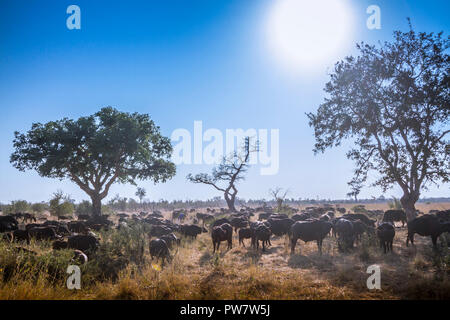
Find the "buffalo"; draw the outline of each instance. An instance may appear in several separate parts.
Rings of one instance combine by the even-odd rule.
[[[376,233],[378,238],[380,242],[380,247],[382,247],[385,253],[388,251],[392,251],[393,240],[395,235],[395,227],[389,222],[383,222],[378,225]]]
[[[67,243],[67,247],[71,249],[75,249],[80,250],[84,252],[92,252],[97,250],[99,246],[99,242],[97,238],[91,235],[76,235],[69,237]]]
[[[375,227],[376,220],[373,220],[369,218],[365,215],[363,214],[354,213],[352,214],[346,214],[341,217],[341,218],[352,221],[359,220],[365,224],[370,227]]]
[[[231,226],[234,227],[236,233],[237,231],[238,233],[238,229],[247,227],[248,225],[248,220],[244,218],[240,217],[234,217],[236,218],[232,218],[230,221]]]
[[[407,224],[407,219],[406,214],[403,210],[388,210],[384,213],[382,222],[390,222],[393,224],[398,221],[400,221],[402,222],[402,226],[403,228],[406,222]]]
[[[227,241],[228,245],[228,249],[232,249],[232,237],[233,229],[231,225],[226,223],[219,226],[217,226],[213,227],[211,234],[213,245],[213,253],[215,253],[215,251],[219,249],[220,243],[220,242],[225,241]]]
[[[310,218],[311,218],[311,215],[310,214],[305,212],[306,213],[295,214],[292,216],[292,220],[297,221],[305,221]]]
[[[15,230],[11,232],[12,237],[12,241],[26,241],[28,245],[30,242],[30,235],[28,231],[29,230]]]
[[[305,241],[303,242],[316,241],[318,248],[320,255],[322,252],[322,246],[323,240],[329,233],[333,225],[327,221],[314,220],[316,221],[298,221],[294,223],[291,227],[291,232],[292,236],[291,243],[291,254],[295,253],[295,247],[298,239]]]
[[[0,216],[0,233],[3,232],[8,232],[13,231],[18,229],[18,221],[12,216]]]
[[[162,260],[162,264],[163,266],[166,258],[170,261],[172,259],[170,255],[169,249],[167,244],[164,240],[160,239],[155,239],[151,241],[150,240],[149,249],[152,261],[155,256],[157,259],[161,258]]]
[[[203,226],[203,228],[199,226],[195,225],[181,225],[180,232],[184,235],[188,237],[196,238],[197,236],[203,232],[207,232],[207,231]]]
[[[349,248],[353,248],[355,238],[354,235],[353,225],[352,221],[345,219],[341,218],[336,220],[334,227],[336,234],[338,238],[338,245],[339,249],[344,251]]]
[[[34,238],[37,240],[54,240],[60,238],[57,234],[54,228],[55,227],[48,226],[46,227],[37,227],[31,228],[28,230],[30,237]]]
[[[248,227],[249,228],[241,228],[238,233],[239,240],[239,244],[242,244],[245,248],[244,239],[250,239],[252,238],[254,233],[252,229]]]
[[[270,228],[272,233],[277,236],[287,235],[290,236],[291,227],[292,225],[295,221],[291,219],[287,218],[288,219],[277,219],[269,218],[268,221],[270,224]]]
[[[430,236],[432,240],[433,245],[436,249],[437,243],[437,239],[442,233],[446,232],[450,232],[450,222],[441,222],[435,215],[425,214],[413,219],[408,223],[408,232],[407,236],[406,245],[408,246],[410,240],[412,245],[414,245],[414,236],[416,233],[422,236]]]
[[[177,238],[174,233],[170,233],[170,234],[163,235],[160,239],[165,241],[169,249],[171,249],[172,248],[174,244],[178,244],[180,243],[180,239]]]
[[[272,233],[270,228],[263,224],[259,224],[254,231],[254,234],[253,243],[256,244],[256,248],[258,251],[259,245],[259,241],[263,242],[262,243],[262,251],[265,252],[265,245],[266,243],[270,243],[270,237]]]

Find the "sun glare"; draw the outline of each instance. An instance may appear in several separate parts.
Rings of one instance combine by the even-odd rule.
[[[331,62],[338,57],[342,49],[346,48],[351,38],[352,24],[352,15],[347,0],[276,0],[270,9],[267,26],[267,38],[271,49],[279,61],[291,70],[300,70],[311,69]]]

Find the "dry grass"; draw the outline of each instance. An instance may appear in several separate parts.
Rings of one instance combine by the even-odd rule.
[[[130,264],[120,272],[116,281],[82,281],[82,290],[68,290],[65,285],[65,279],[51,279],[46,269],[18,269],[8,281],[1,281],[5,271],[0,269],[0,299],[202,299],[450,299],[450,255],[447,248],[441,247],[438,253],[431,248],[431,239],[418,236],[416,248],[405,247],[406,229],[397,228],[393,253],[383,254],[376,244],[365,238],[351,253],[343,254],[338,252],[335,239],[328,237],[324,242],[322,255],[318,255],[316,243],[302,243],[297,244],[296,254],[291,255],[286,238],[281,237],[272,239],[272,245],[264,254],[249,247],[249,240],[246,240],[246,248],[239,247],[235,233],[233,241],[234,248],[226,251],[226,246],[222,245],[219,253],[212,254],[212,245],[209,234],[201,234],[195,241],[183,240],[179,249],[173,251],[174,259],[161,270],[154,270],[146,248],[144,262],[140,265]],[[381,266],[381,290],[368,290],[366,286],[367,267],[373,263]],[[49,246],[32,243],[29,248],[38,252],[38,257],[45,257],[44,261],[51,261],[52,254]],[[2,266],[7,263],[8,255],[3,254],[0,261]]]

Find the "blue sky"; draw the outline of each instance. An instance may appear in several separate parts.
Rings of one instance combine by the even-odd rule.
[[[267,45],[266,21],[274,2],[269,0],[111,1],[70,1],[2,0],[0,7],[0,181],[0,202],[22,199],[33,201],[48,200],[54,191],[61,189],[79,201],[88,197],[71,182],[41,178],[34,172],[19,172],[10,165],[9,156],[12,151],[13,131],[27,131],[33,122],[45,122],[66,117],[73,118],[94,113],[103,106],[112,105],[123,111],[149,113],[167,137],[178,127],[192,131],[194,120],[202,120],[204,128],[231,129],[240,128],[280,129],[280,169],[277,175],[262,177],[256,167],[251,169],[246,180],[241,183],[239,196],[246,198],[269,198],[268,189],[278,186],[290,189],[289,197],[343,199],[348,191],[347,182],[351,179],[353,164],[345,156],[348,144],[314,157],[312,151],[314,140],[305,113],[315,110],[324,98],[323,90],[330,64],[318,66],[307,72],[290,72],[278,63]],[[407,30],[406,17],[410,17],[416,30],[450,32],[450,2],[442,0],[424,1],[341,0],[348,3],[354,22],[347,42],[352,44],[361,41],[372,43],[391,39],[393,29]],[[147,189],[149,199],[203,199],[221,195],[206,186],[189,184],[185,178],[188,173],[197,173],[211,168],[204,165],[179,165],[176,177],[167,183],[155,185],[145,181],[138,184]],[[382,30],[369,30],[366,26],[366,7],[374,4],[381,8]],[[68,30],[66,26],[66,8],[73,3],[81,8],[81,30]],[[115,185],[109,195],[119,194],[134,198],[135,186]],[[450,196],[449,185],[441,185],[439,189],[433,186],[424,196]],[[330,57],[333,62],[355,52],[354,45],[342,47],[342,54]],[[360,197],[381,196],[381,190],[366,187]],[[385,196],[400,195],[399,189],[386,192]],[[329,21],[331,30],[340,21]]]

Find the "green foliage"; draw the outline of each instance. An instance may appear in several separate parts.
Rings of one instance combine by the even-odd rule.
[[[42,213],[47,210],[49,209],[49,205],[47,203],[43,202],[38,202],[40,203],[33,203],[31,206],[31,210],[36,213]]]
[[[126,197],[122,198],[118,195],[120,194],[116,194],[114,198],[113,198],[108,202],[108,206],[114,210],[121,211],[126,211],[128,206],[128,201]]]
[[[25,212],[30,211],[30,205],[27,201],[23,200],[15,200],[17,201],[12,201],[10,205],[7,205],[4,209],[4,213],[7,214],[21,213]]]
[[[10,158],[10,162],[19,170],[24,171],[30,169],[36,170],[41,176],[45,177],[62,179],[67,178],[74,182],[92,198],[95,215],[101,215],[101,200],[106,197],[112,184],[117,182],[135,184],[137,180],[149,179],[155,182],[164,182],[175,175],[175,166],[170,160],[172,149],[170,139],[161,135],[159,127],[154,124],[148,114],[129,113],[121,112],[111,107],[105,107],[93,115],[73,120],[65,118],[61,120],[44,123],[33,123],[31,130],[24,134],[15,131],[14,151]]]
[[[84,200],[83,201],[76,205],[76,207],[75,211],[77,215],[82,215],[80,214],[87,215],[91,215],[92,213],[93,207],[92,209],[92,204],[90,201]]]
[[[59,217],[60,216],[67,216],[72,215],[75,209],[75,207],[72,200],[71,200],[69,196],[65,195],[60,190],[55,193],[49,203],[50,206],[49,210],[51,215]]]
[[[376,171],[378,178],[371,185],[381,187],[384,191],[396,185],[400,187],[411,211],[419,197],[422,188],[431,183],[448,182],[450,178],[450,166],[449,155],[446,151],[446,137],[450,132],[448,125],[450,116],[448,88],[448,73],[450,69],[450,38],[441,34],[416,32],[411,28],[408,32],[395,31],[393,42],[387,42],[374,46],[363,43],[356,45],[360,55],[347,57],[336,64],[329,81],[325,86],[326,98],[315,113],[308,113],[310,127],[314,128],[315,140],[314,153],[323,152],[327,149],[338,146],[345,140],[351,140],[353,148],[347,152],[347,157],[355,162],[354,178],[348,183],[356,196],[367,181],[369,172]]]

